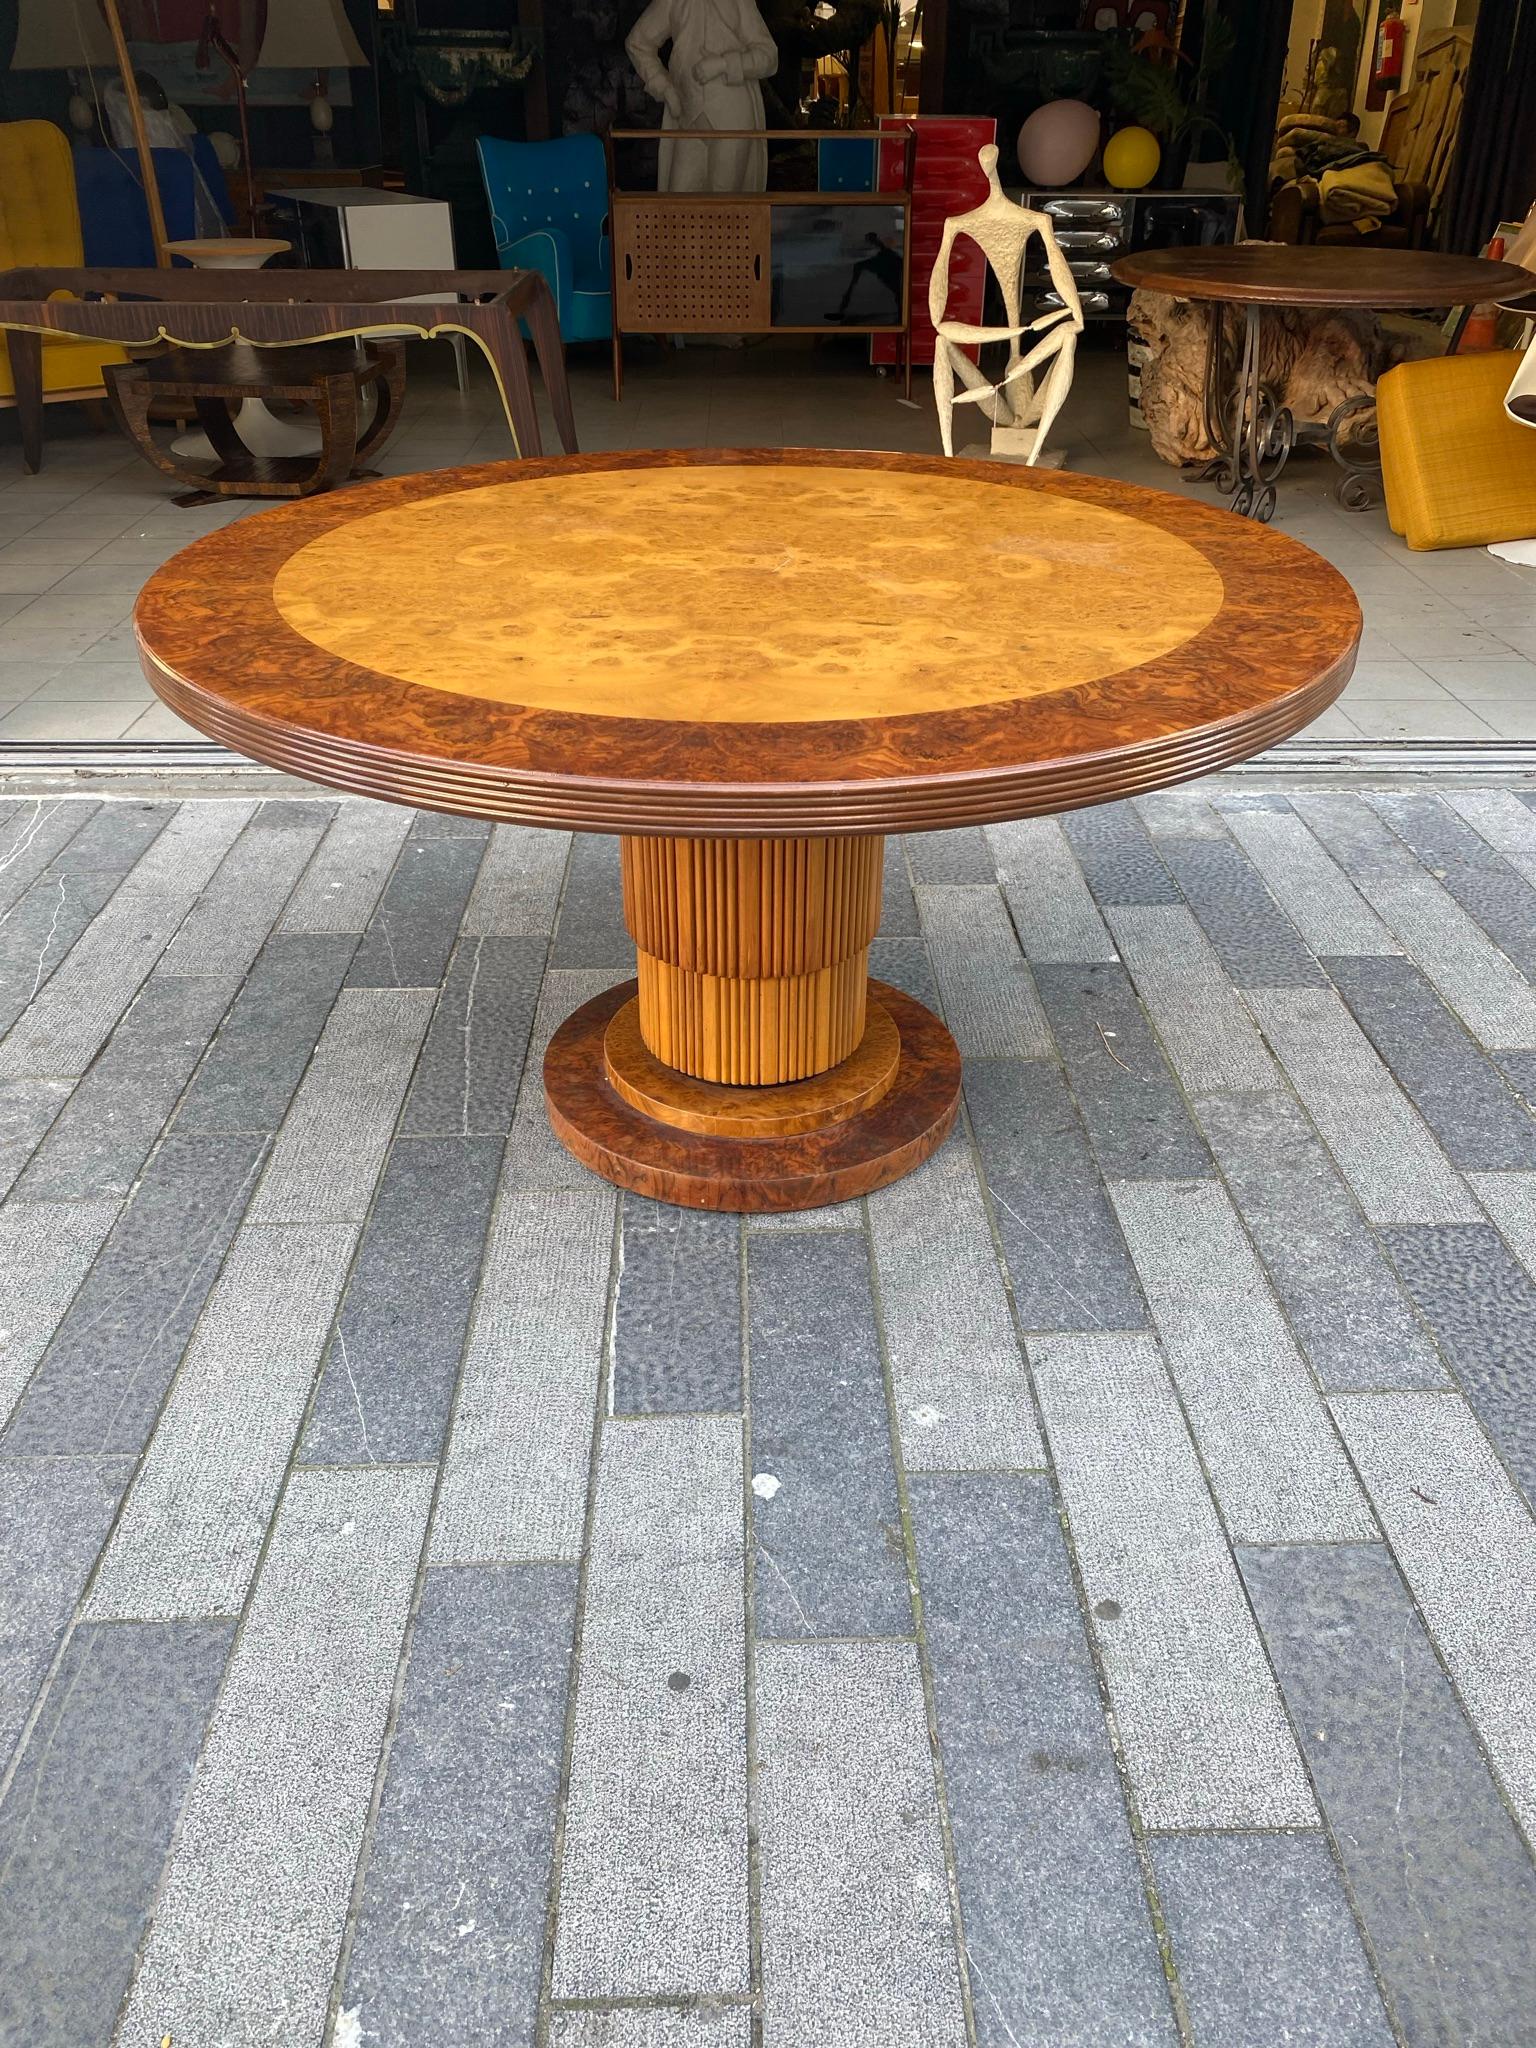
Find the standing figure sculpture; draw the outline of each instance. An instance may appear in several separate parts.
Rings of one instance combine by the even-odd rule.
[[[765,119],[761,81],[777,70],[777,49],[753,0],[651,0],[624,45],[646,90],[664,103],[666,129],[763,130]],[[661,143],[657,188],[664,191],[702,192],[762,191],[767,183],[767,143],[742,137],[708,142],[691,138]],[[663,65],[659,51],[671,41],[668,63]]]
[[[1002,192],[996,173],[998,150],[989,144],[978,156],[989,185],[988,197],[977,209],[947,219],[929,285],[930,316],[936,335],[933,375],[943,453],[953,455],[953,409],[958,404],[974,404],[991,423],[990,453],[1034,465],[1056,466],[1044,453],[1045,440],[1071,385],[1077,337],[1085,325],[1075,280],[1058,244],[1048,215],[1019,206]],[[980,247],[1001,289],[1006,325],[997,328],[946,319],[950,251],[963,233]],[[1032,236],[1039,236],[1058,306],[1028,324],[1022,324],[1021,285],[1027,246]],[[1007,360],[1000,377],[985,376],[966,351],[996,340],[1008,342]],[[1040,338],[1024,349],[1020,343],[1037,334]]]

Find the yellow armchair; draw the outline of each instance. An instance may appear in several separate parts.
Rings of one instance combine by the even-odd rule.
[[[0,270],[23,266],[80,266],[83,262],[83,246],[70,143],[58,126],[40,120],[0,124]],[[9,336],[0,352],[0,408],[21,405],[28,470],[39,467],[41,437],[40,404],[104,396],[103,365],[126,361],[125,351],[113,345],[46,334],[41,343],[41,394],[35,397],[27,391],[24,372],[20,391]]]
[[[1520,359],[1518,352],[1499,350],[1422,359],[1397,365],[1380,376],[1375,393],[1388,523],[1416,551],[1486,545],[1536,537],[1536,435],[1505,412],[1504,397]]]

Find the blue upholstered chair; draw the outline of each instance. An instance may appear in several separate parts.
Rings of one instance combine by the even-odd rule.
[[[536,270],[545,278],[556,301],[562,338],[568,342],[607,339],[611,333],[611,285],[606,162],[600,138],[583,134],[545,142],[517,143],[482,137],[476,142],[501,267]]]
[[[81,222],[85,264],[90,267],[153,267],[155,254],[137,156],[131,150],[76,145],[73,152],[74,175]],[[193,138],[194,157],[172,147],[152,150],[168,240],[189,239],[199,235],[194,178],[200,172],[227,226],[233,222],[224,174],[206,136]]]

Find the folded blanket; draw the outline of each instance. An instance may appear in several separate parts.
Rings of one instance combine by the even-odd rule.
[[[1372,232],[1378,222],[1395,212],[1397,204],[1397,192],[1388,168],[1378,157],[1360,163],[1328,170],[1320,177],[1320,217],[1327,223],[1356,225],[1362,233]]]

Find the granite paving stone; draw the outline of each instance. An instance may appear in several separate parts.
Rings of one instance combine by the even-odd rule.
[[[1444,998],[1486,1046],[1503,1049],[1536,1046],[1536,996],[1520,966],[1508,958],[1438,878],[1413,858],[1408,846],[1394,837],[1374,812],[1356,800],[1316,797],[1303,800],[1308,822],[1324,818],[1333,829],[1345,802],[1356,802],[1356,810],[1342,815],[1337,835],[1354,852],[1356,876],[1366,897]],[[1399,812],[1383,802],[1383,813],[1394,820]],[[1441,809],[1449,827],[1461,824]]]
[[[177,1109],[173,1127],[179,1132],[275,1132],[282,1122],[342,986],[356,941],[353,935],[277,933],[268,938]]]
[[[1317,955],[1385,956],[1399,953],[1401,948],[1349,879],[1296,814],[1233,807],[1222,812],[1227,825],[1282,908]]]
[[[561,2010],[553,2011],[549,2035],[550,2048],[750,2048],[752,2011],[745,2004],[732,2006],[653,2007]]]
[[[1175,1071],[1189,1093],[1219,1088],[1262,1089],[1278,1085],[1274,1069],[1240,996],[1233,988],[1192,912],[1183,904],[1136,907],[1109,911],[1109,920],[1123,958]]]
[[[245,1136],[181,1139],[173,1133],[163,1141],[104,1243],[28,1384],[0,1446],[5,1454],[55,1456],[74,1453],[138,1452],[148,1437],[167,1386],[212,1286],[259,1172],[265,1141]]]
[[[868,2039],[888,2048],[965,2048],[967,2031],[923,1692],[913,1646],[867,1643],[763,1643],[756,1658],[757,1749],[756,1818],[760,1851],[765,2040],[780,2048]]]
[[[150,1933],[115,2041],[119,2048],[163,2048],[163,2039],[213,2042],[233,2032],[292,2042],[320,2040],[378,1763],[428,1509],[431,1475],[417,1468],[387,1471],[298,1474],[289,1487],[183,1812]]]
[[[1400,1086],[1411,1099],[1454,1165],[1460,1168],[1494,1170],[1536,1166],[1536,1118],[1512,1092],[1505,1079],[1411,962],[1403,959],[1338,959],[1327,962],[1331,978]]]
[[[1527,976],[1536,974],[1536,876],[1531,870],[1529,854],[1517,851],[1501,854],[1435,796],[1407,791],[1373,792],[1373,806],[1428,872]]]
[[[434,1007],[430,989],[344,989],[331,1012],[307,1072],[287,1112],[249,1213],[252,1223],[362,1222]]]
[[[1181,900],[1178,888],[1159,857],[1159,853],[1133,803],[1122,801],[1065,814],[1059,822],[1100,906],[1177,904]]]
[[[1056,1510],[1045,1476],[914,1476],[909,1482],[926,1635],[979,2048],[1100,2048],[1105,2041],[1171,2045],[1178,2037]]]
[[[908,1576],[866,1245],[862,1236],[817,1232],[749,1236],[747,1255],[756,1626],[762,1636],[907,1636],[913,1631]]]
[[[740,1410],[742,1403],[742,1268],[741,1219],[734,1215],[688,1211],[627,1192],[622,1197],[620,1258],[613,1310],[612,1347],[612,1410],[618,1414]]]
[[[1314,1836],[1234,1835],[1154,1836],[1151,1851],[1159,1897],[1196,2040],[1239,2045],[1305,2041],[1312,2048],[1392,2048],[1393,2035],[1338,1872],[1325,1842]]]
[[[237,990],[238,980],[227,976],[171,977],[161,967],[149,977],[88,1073],[77,1084],[19,1182],[18,1200],[74,1201],[127,1196]]]
[[[51,2048],[110,2041],[233,1637],[231,1623],[78,1628],[67,1646],[0,1810],[0,2016],[0,2039]]]
[[[70,1621],[132,1471],[131,1459],[81,1457],[28,1461],[0,1458],[0,1775],[26,1723],[42,1683]]]
[[[487,938],[461,939],[452,956],[402,1113],[401,1128],[411,1134],[505,1135],[510,1126],[543,971],[545,944],[540,938]]]
[[[1313,1379],[1265,1282],[1263,1273],[1225,1189],[1211,1180],[1113,1184],[1112,1197],[1151,1309],[1167,1364],[1229,1534],[1235,1542],[1373,1541],[1377,1533]]]
[[[533,2048],[539,1996],[544,1900],[549,1888],[564,1737],[569,1649],[577,1602],[574,1566],[544,1565],[429,1570],[425,1575],[371,1848],[366,1853],[356,1927],[339,2008],[355,2016],[362,2040],[493,2039],[509,2048]]]
[[[97,1619],[156,1619],[240,1613],[302,1419],[355,1244],[350,1224],[276,1226],[246,1223],[232,1248],[185,1357],[98,1572],[88,1611]]]
[[[0,1075],[74,1076],[85,1071],[255,808],[245,802],[219,801],[181,807],[26,1009],[0,1045]]]
[[[634,973],[635,948],[624,923],[619,841],[606,835],[580,834],[573,840],[558,920],[550,950],[550,966],[568,969],[611,969]]]
[[[1536,1848],[1536,1675],[1530,1651],[1536,1636],[1536,1521],[1495,1457],[1471,1408],[1453,1395],[1403,1393],[1335,1397],[1334,1413],[1393,1549],[1394,1555],[1529,1842]]]
[[[113,1200],[73,1203],[25,1202],[15,1198],[0,1208],[0,1428],[8,1420],[118,1214],[119,1204]]]
[[[915,890],[925,939],[939,987],[945,1020],[963,1055],[1032,1057],[1050,1052],[1050,1035],[1031,977],[997,885],[920,887]]]
[[[907,834],[907,857],[914,882],[919,885],[932,884],[960,885],[993,884],[998,878],[988,834],[978,827]]]
[[[1213,1172],[1211,1158],[1126,972],[1118,963],[1042,966],[1036,969],[1037,987],[1100,1171],[1113,1178],[1185,1178]]]
[[[1020,1320],[1025,1329],[1144,1328],[1147,1314],[1135,1272],[1068,1091],[1055,1064],[1044,1061],[967,1061],[965,1097]]]
[[[925,1167],[868,1198],[867,1213],[902,1454],[907,1470],[1026,1469],[1044,1465],[1044,1453],[1032,1410],[1028,1380],[968,1136],[962,1125]]]
[[[942,1007],[938,983],[934,975],[927,946],[921,938],[877,936],[869,949],[869,973],[872,980],[885,982],[902,990],[937,1015]]]
[[[352,801],[340,804],[335,819],[288,903],[278,929],[287,934],[360,934],[366,929],[412,825],[414,814],[400,807],[380,803]]]
[[[1160,852],[1232,982],[1238,988],[1324,985],[1327,980],[1314,954],[1238,846],[1229,841],[1164,839],[1159,842]]]
[[[997,876],[1025,954],[1031,964],[1109,962],[1118,955],[1072,849],[1057,819],[1035,818],[988,827],[987,835],[997,866]]]
[[[750,1990],[742,1433],[735,1417],[678,1416],[609,1420],[602,1430],[587,1570],[551,1983],[554,1997],[674,1996]]]
[[[1244,1551],[1244,1578],[1280,1680],[1394,2019],[1409,2048],[1464,2048],[1464,2043],[1519,2041],[1536,2004],[1536,1870],[1478,1752],[1477,1744],[1388,1554],[1382,1546],[1306,1546]]]
[[[461,938],[547,938],[552,930],[571,844],[570,833],[500,824],[494,828],[460,925]]]
[[[0,1440],[0,1953],[0,2033],[55,2048],[208,2048],[249,2038],[319,2048],[490,2038],[523,2048],[1210,2048],[1356,2048],[1517,2048],[1536,1994],[1536,1805],[1536,1422],[1536,1039],[1513,1044],[1536,971],[1536,804],[1509,779],[1386,786],[1249,775],[1072,817],[888,841],[873,969],[1001,1051],[968,1058],[964,1113],[934,1160],[869,1197],[745,1219],[620,1195],[554,1139],[541,1089],[544,1046],[573,1008],[629,973],[615,844],[328,796],[1,800],[0,1059],[0,1379],[20,1393]],[[427,380],[411,458],[492,456]],[[156,560],[195,530],[167,513],[146,541]],[[131,664],[126,626],[110,626],[101,663]],[[759,375],[727,351],[710,375]]]
[[[256,814],[230,850],[218,872],[186,918],[162,957],[162,972],[178,976],[242,976],[253,961],[322,838],[324,820],[300,820],[287,829],[273,829],[269,808]]]
[[[66,1079],[23,1077],[0,1081],[0,1202],[10,1191],[70,1097],[74,1084]]]
[[[1096,1641],[1140,1818],[1148,1828],[1275,1828],[1316,1824],[1313,1799],[1212,1500],[1154,1342],[1149,1336],[1051,1336],[1031,1345],[1031,1362]]]
[[[551,969],[545,974],[522,1067],[522,1078],[510,1128],[504,1166],[504,1183],[511,1190],[563,1190],[590,1184],[591,1175],[553,1135],[549,1124],[542,1083],[543,1061],[551,1037],[568,1015],[627,976],[615,969]]]
[[[0,826],[0,914],[11,908],[95,813],[96,804],[34,798],[16,806]]]
[[[1536,1282],[1495,1228],[1484,1225],[1392,1230],[1382,1234],[1397,1270],[1433,1335],[1459,1389],[1468,1399],[1527,1498],[1536,1505]]]
[[[1199,786],[1186,785],[1150,792],[1131,800],[1144,825],[1153,838],[1223,838],[1227,829],[1215,805]]]
[[[415,819],[348,969],[347,985],[350,989],[379,988],[410,990],[436,986],[442,979],[484,851],[481,839],[441,835],[422,814]]]
[[[583,1189],[552,1193],[503,1192],[487,1243],[478,1304],[464,1360],[460,1393],[444,1461],[430,1548],[434,1564],[574,1560],[580,1555],[590,1448],[603,1365],[607,1289],[612,1263],[616,1194],[590,1175]]]
[[[0,1033],[9,1032],[113,896],[119,877],[104,877],[91,870],[76,876],[55,865],[35,882],[0,921]]]
[[[920,927],[907,859],[907,840],[898,834],[886,838],[883,864],[881,934],[890,938],[917,937]]]
[[[1475,1222],[1476,1205],[1428,1129],[1333,990],[1250,990],[1249,1002],[1312,1119],[1344,1172],[1368,1220],[1376,1225]]]
[[[1325,1388],[1445,1385],[1446,1370],[1331,1157],[1296,1099],[1286,1092],[1247,1093],[1216,1091],[1197,1098],[1199,1121],[1293,1329]]]
[[[1491,789],[1466,789],[1453,787],[1447,789],[1442,800],[1498,852],[1536,852],[1536,816],[1514,791]]]
[[[501,1149],[496,1139],[399,1136],[390,1149],[330,1341],[300,1450],[304,1463],[353,1464],[429,1462],[441,1455],[494,1203]]]

